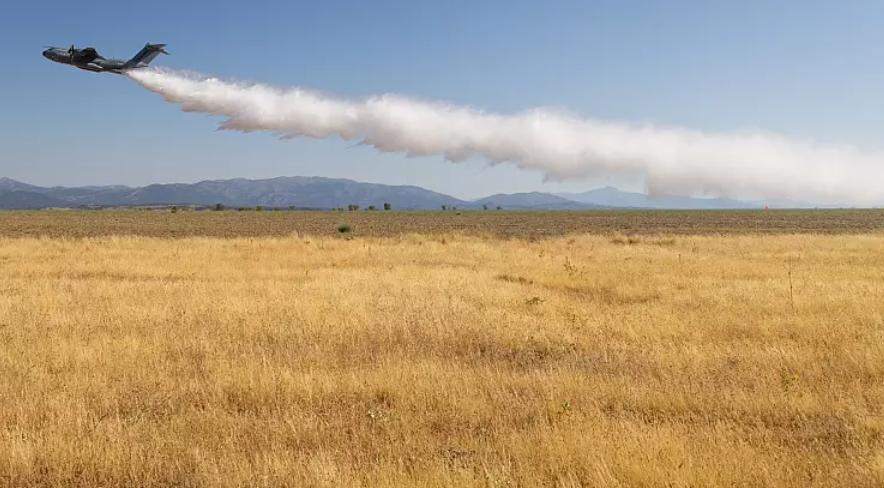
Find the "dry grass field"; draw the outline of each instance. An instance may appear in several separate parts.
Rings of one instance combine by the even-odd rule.
[[[441,233],[349,238],[306,235],[219,238],[87,237],[0,237],[0,486],[231,486],[679,486],[868,486],[884,486],[884,233],[836,235],[580,235],[524,239]]]

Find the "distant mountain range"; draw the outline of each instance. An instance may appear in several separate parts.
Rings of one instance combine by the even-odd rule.
[[[220,204],[230,207],[254,206],[323,209],[358,205],[364,208],[372,205],[381,208],[385,202],[399,209],[438,209],[443,206],[465,208],[552,209],[629,208],[702,209],[762,208],[765,202],[749,202],[720,198],[709,199],[678,196],[651,196],[640,193],[624,192],[610,186],[581,193],[527,193],[499,194],[472,201],[463,200],[415,186],[398,186],[358,182],[353,180],[316,177],[280,177],[260,180],[241,179],[209,180],[191,184],[154,184],[142,187],[113,186],[41,187],[0,177],[0,209],[102,206],[193,205],[210,206]],[[813,206],[802,202],[779,201],[767,203],[770,207],[800,208]]]
[[[609,206],[602,203],[588,202],[582,202],[557,195],[547,193],[535,192],[529,193],[497,194],[467,203],[471,206],[495,208],[499,206],[503,208],[534,209],[570,209],[593,208],[603,208]]]

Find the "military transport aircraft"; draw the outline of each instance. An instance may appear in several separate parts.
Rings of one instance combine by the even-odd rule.
[[[165,44],[152,44],[148,43],[134,57],[127,61],[118,59],[107,59],[98,54],[95,48],[90,47],[78,49],[72,45],[68,48],[62,48],[50,47],[43,52],[43,56],[53,61],[74,66],[86,70],[96,72],[107,72],[121,74],[127,70],[147,67],[151,61],[160,54],[170,54],[164,50]]]

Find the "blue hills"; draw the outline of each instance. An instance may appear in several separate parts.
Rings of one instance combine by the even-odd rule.
[[[768,207],[789,208],[808,208],[814,205],[790,201],[751,202],[724,198],[699,198],[683,196],[652,196],[641,193],[622,191],[610,186],[581,193],[545,193],[541,192],[498,194],[475,200],[464,200],[416,186],[388,185],[334,178],[293,176],[264,179],[245,179],[209,180],[192,183],[153,184],[140,187],[116,186],[42,187],[0,177],[0,209],[16,209],[66,207],[96,207],[165,205],[230,206],[292,207],[310,209],[328,209],[353,205],[382,207],[385,202],[398,209],[481,208],[495,208],[533,210],[573,210],[599,208],[690,209],[746,209]]]

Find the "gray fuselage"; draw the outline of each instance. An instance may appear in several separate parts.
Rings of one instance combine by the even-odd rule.
[[[69,64],[88,71],[121,73],[127,61],[116,59],[107,59],[102,57],[96,53],[90,53],[88,49],[70,51],[69,49],[59,48],[51,48],[43,51],[43,56],[53,61],[65,64]]]
[[[159,54],[169,54],[164,50],[165,44],[148,44],[130,60],[109,59],[99,55],[96,49],[90,47],[78,49],[73,46],[66,48],[51,47],[42,52],[43,56],[52,61],[64,64],[68,64],[88,71],[99,72],[108,72],[120,74],[127,70],[147,67],[152,60]]]

